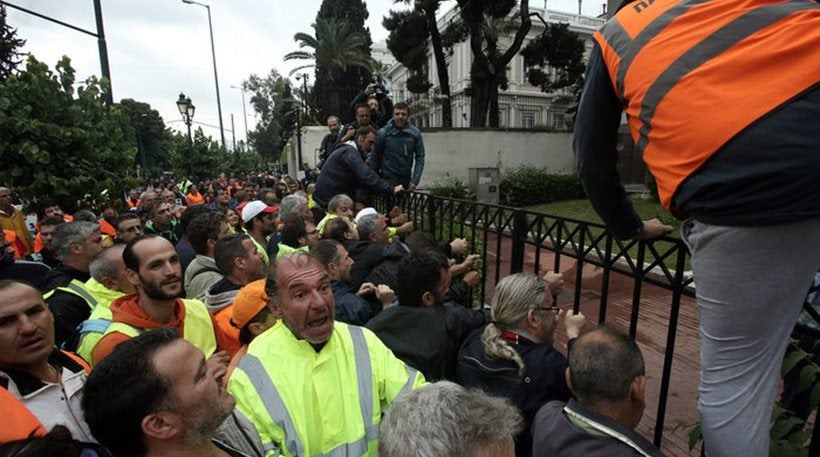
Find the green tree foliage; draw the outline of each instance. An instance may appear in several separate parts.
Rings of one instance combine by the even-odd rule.
[[[173,137],[174,146],[170,157],[172,169],[177,176],[191,176],[190,169],[193,175],[196,179],[208,179],[216,177],[221,173],[230,171],[231,156],[226,153],[219,143],[209,136],[205,135],[200,126],[192,133],[193,145],[189,152],[187,134],[177,133]]]
[[[426,93],[432,85],[427,78],[427,51],[431,43],[436,66],[441,94],[442,114],[442,127],[452,127],[452,119],[450,99],[450,85],[445,54],[445,50],[449,53],[454,43],[445,41],[438,29],[436,14],[440,5],[440,0],[414,0],[414,9],[407,11],[392,11],[383,21],[383,26],[390,31],[387,43],[388,48],[397,60],[410,70],[411,74],[407,81],[408,90],[415,93]],[[408,4],[411,0],[398,0]]]
[[[248,80],[243,83],[243,87],[252,94],[250,101],[260,118],[255,130],[249,132],[249,142],[264,161],[276,161],[295,128],[298,102],[293,98],[292,89],[288,80],[280,75],[274,68],[266,77],[260,77],[254,74],[250,76]]]
[[[583,80],[585,68],[583,61],[584,43],[578,34],[570,30],[567,24],[545,24],[545,30],[522,49],[521,54],[527,67],[527,78],[530,84],[540,87],[542,91],[548,93],[564,89],[570,90],[577,102],[568,111],[575,115],[583,86]]]
[[[137,151],[134,162],[139,163],[146,174],[156,175],[162,172],[171,170],[171,156],[176,145],[171,130],[165,124],[158,112],[147,103],[136,101],[132,99],[122,99],[118,106],[127,117],[131,128],[127,137],[131,139]]]
[[[318,119],[324,120],[331,115],[338,115],[344,120],[351,120],[352,114],[349,110],[349,104],[360,91],[364,89],[371,80],[372,74],[369,68],[349,65],[340,72],[334,71],[339,69],[330,68],[323,62],[317,62],[316,66],[311,106],[315,106]],[[363,36],[365,41],[356,47],[359,53],[370,58],[372,41],[369,29],[364,26],[369,15],[364,0],[323,0],[315,21],[318,25],[320,20],[326,20],[332,18],[349,25],[351,33]],[[330,77],[330,73],[334,73],[332,81]]]
[[[529,13],[528,0],[520,0],[516,17],[509,17],[516,6],[516,0],[457,0],[463,31],[468,35],[473,58],[471,67],[469,95],[471,96],[470,123],[471,127],[499,127],[498,91],[507,86],[506,67],[521,47],[525,38],[531,27]],[[506,49],[502,49],[499,39],[514,31],[513,40]]]
[[[318,18],[316,23],[312,24],[314,35],[303,33],[297,33],[294,38],[302,49],[308,48],[309,50],[294,51],[285,55],[284,60],[300,59],[313,61],[311,63],[294,68],[291,74],[309,68],[322,69],[327,81],[333,87],[341,87],[338,80],[343,78],[348,70],[354,68],[370,71],[373,66],[369,51],[363,53],[362,49],[366,46],[367,40],[363,34],[356,31],[350,23],[336,17]],[[345,99],[342,90],[329,93],[330,107],[337,109],[348,104],[350,99]],[[316,106],[313,102],[310,106]]]
[[[94,197],[106,190],[112,195],[124,187],[123,180],[132,168],[136,151],[130,138],[126,138],[128,119],[118,107],[113,107],[107,114],[104,103],[105,82],[92,78],[75,86],[75,74],[67,57],[63,57],[56,65],[56,75],[46,65],[29,56],[25,70],[12,75],[0,85],[0,140],[0,182],[8,186],[14,186],[26,200],[32,201],[40,197],[51,196],[67,209],[75,207],[76,201],[87,195]]]
[[[4,6],[0,5],[0,82],[5,81],[19,65],[22,61],[22,56],[25,54],[18,51],[25,43],[25,41],[17,37],[17,31],[8,25],[6,21],[6,10]]]

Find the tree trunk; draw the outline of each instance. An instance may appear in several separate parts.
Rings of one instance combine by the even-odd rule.
[[[492,81],[480,80],[476,78],[472,78],[471,85],[471,104],[470,127],[483,127],[487,126],[487,118],[492,95]]]
[[[442,127],[448,128],[452,127],[452,108],[450,92],[450,85],[447,62],[443,51],[441,37],[437,25],[435,14],[435,9],[428,8],[424,11],[433,49],[433,52],[436,64],[441,94],[442,114]]]

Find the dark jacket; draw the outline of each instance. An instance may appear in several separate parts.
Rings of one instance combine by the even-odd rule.
[[[533,457],[629,457],[642,456],[643,454],[624,442],[608,434],[601,436],[601,428],[597,428],[596,434],[589,433],[570,421],[565,406],[589,424],[597,424],[617,433],[629,440],[647,455],[654,457],[665,456],[651,442],[636,432],[607,417],[598,414],[582,406],[571,398],[568,403],[557,401],[548,403],[541,408],[536,415],[533,424]]]
[[[368,189],[375,193],[387,196],[391,193],[393,189],[388,182],[382,179],[366,165],[361,151],[356,147],[346,143],[338,147],[325,162],[316,184],[313,196],[315,202],[323,208],[327,208],[328,201],[335,195],[343,193],[353,197],[357,189]]]
[[[400,305],[387,308],[367,323],[366,327],[373,331],[392,352],[401,360],[422,372],[428,381],[446,380],[455,380],[455,366],[459,349],[465,337],[471,332],[485,324],[485,316],[483,312],[470,310],[460,305],[449,303],[429,307]]]
[[[371,121],[374,128],[378,129],[384,126],[387,122],[391,120],[393,112],[393,101],[385,94],[376,94],[376,98],[378,99],[380,106],[380,111],[378,112],[371,111]],[[364,103],[368,100],[369,96],[365,91],[361,91],[354,97],[349,106],[350,113],[355,117],[355,106],[361,103]]]
[[[333,149],[339,137],[338,131],[336,134],[330,133],[326,134],[323,138],[320,146],[319,157],[319,161],[318,168],[321,169],[324,165],[324,163],[333,151]]]
[[[375,244],[369,241],[363,240],[346,240],[343,244],[349,255],[354,261],[351,271],[351,277],[350,286],[352,290],[357,290],[370,274],[383,263],[397,261],[403,257],[408,251],[401,243],[383,244]]]
[[[44,278],[50,270],[48,266],[42,263],[38,262],[23,260],[15,260],[14,262],[6,265],[0,265],[0,280],[7,279],[25,282],[39,289]]]
[[[491,395],[505,397],[511,400],[520,410],[524,419],[524,427],[516,439],[516,457],[526,457],[531,455],[532,442],[531,425],[536,412],[546,403],[554,400],[567,401],[571,395],[565,380],[566,358],[549,344],[535,343],[520,335],[508,332],[507,342],[519,353],[525,364],[524,372],[519,376],[518,367],[514,362],[495,358],[485,354],[482,336],[485,326],[471,333],[464,342],[460,350],[456,370],[456,381],[466,387],[477,387]]]
[[[405,185],[409,183],[418,184],[421,178],[424,169],[425,151],[420,131],[409,122],[401,129],[395,126],[392,120],[379,130],[379,137],[368,165],[381,176],[388,180],[392,178]]]
[[[57,290],[45,300],[54,316],[55,338],[55,344],[68,350],[75,351],[79,336],[76,328],[90,316],[91,310],[87,301],[79,296],[65,291]],[[45,295],[58,287],[65,287],[74,279],[84,284],[90,277],[89,273],[80,271],[62,264],[51,270],[46,276],[42,290]]]
[[[353,325],[364,326],[375,314],[369,302],[352,291],[348,284],[340,281],[331,281],[335,307],[335,320]]]

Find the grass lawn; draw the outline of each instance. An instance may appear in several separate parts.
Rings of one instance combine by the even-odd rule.
[[[537,205],[526,207],[529,211],[537,212],[585,221],[602,223],[601,219],[595,212],[589,200],[571,200]],[[681,221],[672,216],[668,211],[657,202],[649,200],[637,199],[631,199],[634,207],[642,219],[658,218],[662,222],[676,227],[669,237],[680,238],[680,231]],[[656,242],[656,246],[662,253],[668,248],[669,242]],[[667,258],[664,263],[672,270],[675,266],[675,258]],[[685,266],[685,270],[691,269],[691,258],[687,256]],[[634,259],[637,255],[637,247],[633,246],[629,251]],[[592,229],[593,233],[597,235],[601,230]]]
[[[524,208],[530,211],[539,212],[586,221],[602,223],[601,219],[594,210],[591,204],[588,200],[571,200],[565,201],[549,203],[531,206]],[[668,211],[657,202],[651,200],[635,199],[631,199],[633,205],[640,216],[645,220],[653,218],[657,218],[662,222],[674,226],[676,230],[669,236],[679,238],[681,221],[672,216]]]

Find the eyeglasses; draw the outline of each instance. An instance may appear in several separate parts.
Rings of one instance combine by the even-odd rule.
[[[533,309],[540,310],[551,311],[556,314],[557,314],[560,312],[560,308],[557,306],[553,306],[549,307],[536,307]]]

